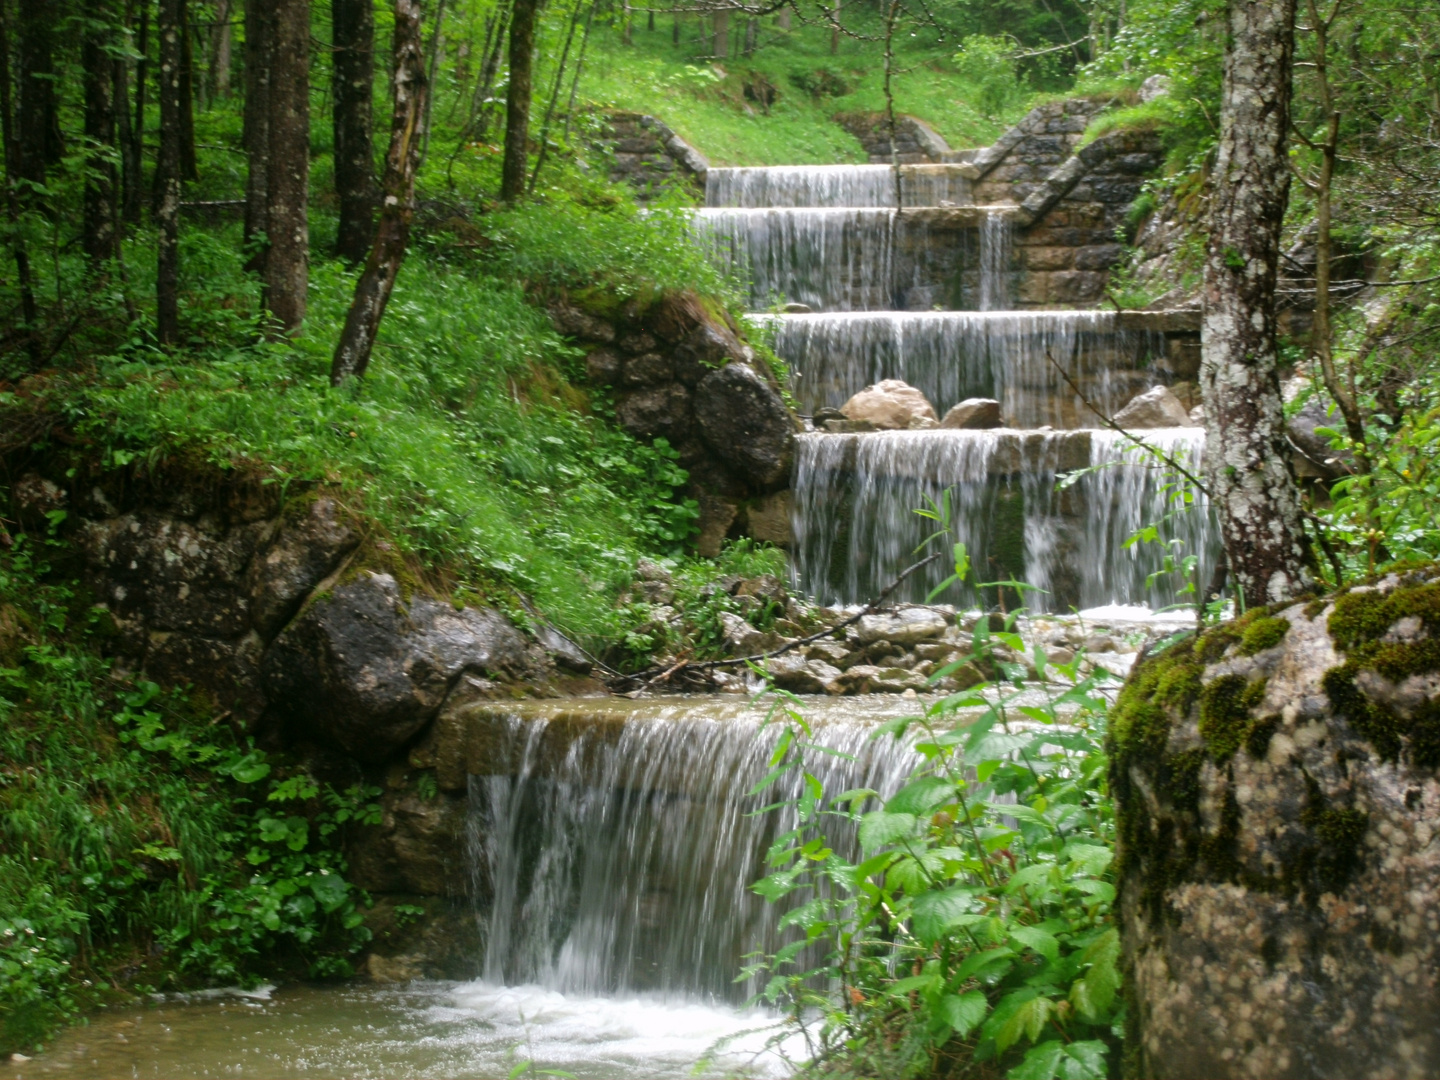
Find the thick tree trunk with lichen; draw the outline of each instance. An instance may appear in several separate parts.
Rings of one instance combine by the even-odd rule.
[[[1205,264],[1201,381],[1207,420],[1207,456],[1212,502],[1219,514],[1224,544],[1236,586],[1248,607],[1285,600],[1303,591],[1309,580],[1298,489],[1289,460],[1279,385],[1275,293],[1281,231],[1289,185],[1287,153],[1295,0],[1230,0],[1219,148],[1211,186],[1211,221]]]
[[[1138,663],[1110,714],[1111,793],[1116,811],[1117,916],[1122,934],[1127,1012],[1125,1075],[1152,1078],[1267,1078],[1424,1077],[1440,1075],[1440,852],[1436,842],[1440,784],[1440,564],[1322,600],[1260,609]]]
[[[266,232],[268,243],[264,272],[266,305],[280,331],[287,334],[297,331],[305,317],[308,281],[309,75],[310,7],[308,0],[275,0],[268,91],[268,124],[269,146],[266,180]]]
[[[348,378],[363,376],[368,365],[378,328],[405,254],[414,206],[415,176],[418,168],[428,87],[421,51],[420,10],[418,0],[395,0],[392,91],[393,97],[392,131],[383,181],[383,203],[377,235],[356,288],[347,319],[332,360],[331,380],[336,386]]]
[[[335,185],[340,208],[335,254],[355,264],[365,259],[373,239],[374,213],[377,200],[374,173],[372,135],[372,106],[374,75],[374,17],[372,0],[332,0],[334,109],[333,118]]]

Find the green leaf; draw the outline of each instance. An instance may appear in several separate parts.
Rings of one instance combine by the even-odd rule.
[[[859,831],[859,839],[863,849],[871,849],[888,845],[913,836],[917,823],[916,816],[908,813],[892,813],[885,811],[874,811],[863,816]]]
[[[918,939],[927,943],[933,943],[943,936],[956,920],[971,910],[975,890],[963,887],[954,887],[940,891],[925,892],[914,900],[912,919],[912,929]]]
[[[953,782],[940,777],[931,776],[920,778],[908,784],[885,803],[885,811],[894,814],[926,815],[947,802],[954,802],[955,788]]]
[[[1010,937],[1024,946],[1028,947],[1043,956],[1052,963],[1058,958],[1059,942],[1053,935],[1035,926],[1015,926],[1010,931]]]
[[[1120,943],[1117,930],[1112,927],[1088,946],[1082,956],[1082,963],[1089,965],[1083,977],[1071,985],[1070,1000],[1078,1012],[1088,1020],[1099,1023],[1106,1018],[1113,1004],[1120,985],[1118,962],[1120,954]]]
[[[983,761],[994,760],[1005,760],[1029,743],[1029,736],[1013,735],[991,730],[967,746],[965,755],[968,762],[972,764]]]
[[[1049,863],[1037,863],[1020,869],[1011,876],[1006,884],[1006,891],[1016,891],[1021,888],[1032,886],[1047,880],[1055,870],[1054,865]]]
[[[1107,1051],[1105,1044],[1097,1040],[1077,1041],[1067,1045],[1059,1040],[1051,1040],[1029,1049],[1022,1063],[1006,1073],[1009,1080],[1103,1080],[1108,1074],[1108,1067],[1105,1059]]]
[[[892,984],[888,991],[890,996],[903,996],[913,991],[923,991],[931,989],[939,982],[940,976],[936,974],[922,974],[901,979]]]
[[[1001,1053],[1018,1042],[1022,1037],[1034,1042],[1053,1012],[1054,1003],[1048,998],[1038,996],[1022,1003],[996,1033],[996,1048]]]
[[[1067,844],[1062,853],[1075,867],[1092,876],[1102,875],[1113,860],[1113,850],[1102,846],[1078,843]]]
[[[311,892],[327,913],[337,910],[345,902],[350,888],[343,877],[337,873],[321,871],[308,878]]]
[[[961,995],[944,995],[938,1004],[937,1012],[954,1030],[962,1038],[966,1037],[984,1018],[989,1008],[989,1003],[984,993],[977,990]]]
[[[987,969],[1002,962],[1008,962],[1016,955],[1013,949],[1003,946],[972,954],[966,958],[950,979],[955,985],[963,984],[966,979],[978,976]]]

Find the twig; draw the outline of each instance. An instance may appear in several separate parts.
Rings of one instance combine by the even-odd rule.
[[[1130,440],[1140,447],[1156,455],[1170,467],[1180,473],[1209,499],[1210,493],[1207,487],[1192,473],[1164,451],[1147,443],[1137,436],[1119,425],[1092,403],[1071,377],[1069,373],[1053,356],[1047,348],[1046,355],[1084,405],[1098,417],[1107,426]]]
[[[682,667],[689,671],[700,671],[761,661],[776,657],[829,635],[850,625],[879,608],[898,587],[915,572],[941,557],[941,552],[935,552],[904,570],[873,600],[857,613],[840,622],[808,636],[791,641],[772,651],[750,656],[691,664],[684,660],[664,671],[658,666],[624,677],[630,681],[643,681],[643,688],[667,678]]]

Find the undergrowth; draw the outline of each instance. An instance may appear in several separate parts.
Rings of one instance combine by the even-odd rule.
[[[123,675],[93,649],[95,629],[78,586],[49,574],[51,544],[21,535],[0,560],[0,1055],[34,1046],[82,1008],[139,994],[194,985],[249,983],[286,973],[315,979],[351,975],[350,957],[369,939],[359,908],[367,899],[347,882],[340,843],[347,826],[378,821],[377,789],[357,782],[340,789],[318,781],[298,763],[267,755],[191,706],[184,695]]]

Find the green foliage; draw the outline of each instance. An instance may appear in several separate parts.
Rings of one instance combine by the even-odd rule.
[[[377,789],[356,785],[340,792],[311,778],[301,767],[270,757],[192,708],[183,695],[123,678],[94,653],[83,595],[74,584],[50,575],[46,549],[22,535],[0,558],[0,623],[23,627],[0,674],[0,960],[0,1054],[32,1045],[87,1003],[129,987],[246,982],[287,973],[319,978],[351,974],[348,958],[369,939],[359,910],[366,897],[347,882],[340,842],[348,826],[378,821]]]
[[[874,737],[908,740],[920,761],[898,792],[828,792],[804,763],[818,751],[796,697],[780,693],[769,722],[783,727],[763,789],[789,773],[799,774],[801,795],[783,804],[798,825],[778,836],[767,855],[768,875],[753,888],[788,911],[781,923],[795,928],[797,938],[774,955],[757,957],[741,977],[771,974],[761,998],[786,1009],[789,1028],[804,1029],[817,1056],[805,1069],[814,1075],[967,1076],[973,1066],[1013,1078],[1106,1077],[1119,1036],[1119,937],[1113,924],[1112,813],[1106,792],[1105,703],[1097,684],[1106,673],[1081,674],[1081,659],[1054,666],[1037,646],[1032,660],[1067,687],[1033,704],[1008,682],[979,685],[884,726]],[[967,662],[991,668],[997,646],[1024,653],[1012,616],[999,633],[978,622],[969,655],[932,676],[936,680]],[[855,863],[835,851],[830,823],[841,819],[857,825],[860,851]]]

